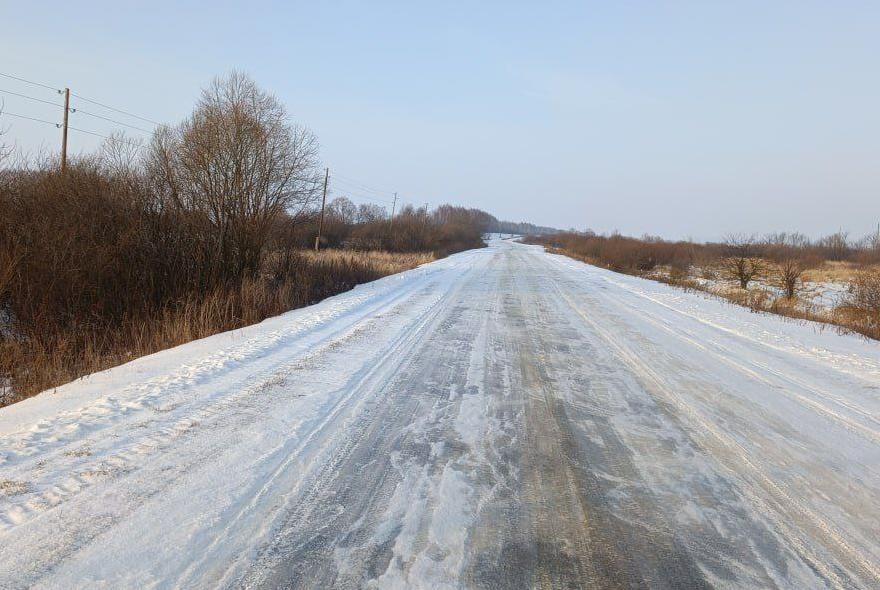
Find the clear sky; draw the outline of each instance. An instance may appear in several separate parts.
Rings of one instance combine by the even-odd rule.
[[[880,2],[779,1],[611,2],[165,2],[25,2],[3,1],[0,34],[0,71],[60,87],[158,121],[177,121],[189,112],[201,88],[215,75],[238,67],[283,100],[293,118],[318,134],[324,161],[334,172],[377,190],[399,191],[404,202],[454,202],[483,208],[502,218],[564,227],[711,239],[729,232],[797,230],[814,235],[843,228],[858,236],[873,230],[880,219]],[[22,148],[57,147],[59,131],[47,125],[4,117],[2,125]],[[54,120],[61,118],[54,107],[4,94],[6,111]],[[0,78],[0,89],[56,100],[51,91]],[[103,133],[115,125],[74,113],[70,124]],[[73,151],[93,147],[98,139],[72,131]]]

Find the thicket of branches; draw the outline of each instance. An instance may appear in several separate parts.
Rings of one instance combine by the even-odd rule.
[[[52,157],[0,168],[0,394],[11,385],[17,398],[141,354],[254,322],[401,269],[380,256],[318,257],[301,251],[314,245],[317,207],[322,181],[316,136],[303,127],[289,124],[283,105],[243,74],[233,73],[210,83],[190,116],[176,126],[159,129],[147,145],[135,145],[121,137],[111,138],[98,153],[71,159],[64,174]],[[432,212],[405,209],[392,221],[379,209],[354,210],[341,202],[334,203],[327,220],[325,246],[405,252],[428,251],[437,255],[482,245],[480,236],[490,215],[447,205]],[[425,258],[403,259],[403,264],[417,264]]]
[[[368,204],[356,205],[347,197],[339,197],[330,202],[326,209],[321,242],[321,248],[339,248],[355,250],[384,250],[394,252],[416,252],[433,251],[438,257],[449,253],[483,246],[482,237],[495,217],[481,210],[448,205],[443,205],[433,210],[405,206],[391,219],[386,209],[380,205]],[[300,225],[298,246],[307,247],[314,243],[317,220]]]

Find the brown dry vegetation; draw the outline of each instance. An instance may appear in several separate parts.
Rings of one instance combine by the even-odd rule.
[[[710,292],[751,310],[769,312],[793,318],[810,320],[832,325],[844,331],[856,332],[880,340],[880,237],[874,236],[855,243],[841,232],[813,242],[797,234],[775,234],[759,240],[751,237],[731,236],[721,243],[672,242],[650,237],[639,239],[624,236],[568,233],[528,238],[526,242],[544,245],[551,250],[588,263],[620,272],[657,280],[680,287]],[[805,285],[819,282],[835,282],[845,285],[845,296],[834,309],[823,309],[800,297]],[[707,281],[727,280],[723,287],[709,287]]]
[[[178,126],[159,129],[148,146],[140,148],[116,137],[99,153],[73,159],[64,174],[52,158],[0,168],[0,405],[157,350],[249,324],[462,249],[482,246],[481,236],[492,216],[479,211],[445,205],[433,211],[406,209],[391,223],[382,210],[368,210],[360,217],[327,216],[331,234],[324,246],[347,247],[350,251],[306,251],[314,243],[321,174],[314,135],[288,122],[282,106],[245,76],[235,73],[211,83],[191,116]]]
[[[17,321],[12,326],[13,337],[0,338],[0,374],[9,380],[13,394],[5,402],[10,403],[84,375],[120,364],[143,355],[221,332],[243,327],[289,310],[311,304],[360,284],[412,268],[435,259],[432,253],[352,252],[328,251],[319,252],[300,251],[288,259],[282,275],[273,264],[274,256],[268,256],[265,272],[256,277],[247,277],[233,285],[217,288],[205,294],[193,293],[157,309],[124,316],[119,322],[109,323],[98,318],[85,318],[79,323],[51,328],[45,324],[28,325]]]

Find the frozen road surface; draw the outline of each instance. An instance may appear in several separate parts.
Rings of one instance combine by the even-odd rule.
[[[81,588],[880,588],[880,345],[747,311],[713,299],[588,266],[532,247],[495,241],[489,248],[462,253],[247,328],[164,351],[0,410],[0,588]]]

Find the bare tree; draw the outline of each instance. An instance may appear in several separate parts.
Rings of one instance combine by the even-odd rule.
[[[385,219],[388,215],[387,210],[383,206],[372,204],[362,204],[358,207],[357,218],[358,223],[369,223],[379,221]]]
[[[8,202],[0,195],[0,304],[3,303],[5,293],[14,276],[15,269],[22,257],[22,253],[17,240],[13,240],[13,234],[6,225],[9,221]],[[4,144],[2,138],[6,131],[0,126],[0,173],[2,173],[4,162],[11,153],[11,149]],[[4,104],[0,100],[0,116],[2,114]],[[4,182],[4,178],[0,176],[0,183]]]
[[[802,274],[807,269],[807,264],[802,260],[791,257],[788,257],[777,263],[777,275],[779,283],[788,299],[794,298],[800,286]]]
[[[4,162],[9,156],[12,152],[12,148],[4,143],[2,137],[8,132],[0,124],[0,169],[3,166]],[[0,100],[0,115],[2,115],[4,108],[4,103]]]
[[[819,240],[819,245],[825,250],[827,258],[836,261],[846,260],[850,251],[850,247],[848,233],[841,230],[836,233],[824,237]]]
[[[148,169],[156,176],[166,201],[182,209],[203,214],[214,228],[221,272],[229,277],[257,271],[272,223],[285,211],[297,216],[314,201],[319,192],[318,145],[315,136],[307,129],[288,123],[284,107],[274,96],[262,90],[245,74],[234,71],[225,77],[217,78],[204,90],[193,114],[176,128],[159,130],[154,136],[149,157]]]
[[[115,133],[105,139],[97,156],[97,162],[108,176],[116,181],[124,184],[128,190],[127,193],[132,195],[143,193],[143,160],[141,152],[144,143],[138,139],[128,139],[124,133]]]
[[[357,208],[353,202],[346,197],[336,197],[328,206],[328,211],[329,215],[344,224],[351,224],[355,222],[358,212]]]
[[[754,238],[737,235],[730,235],[724,240],[725,256],[722,261],[724,271],[728,278],[738,281],[741,289],[747,289],[750,282],[762,274],[764,270],[764,265],[757,252],[757,247]]]

